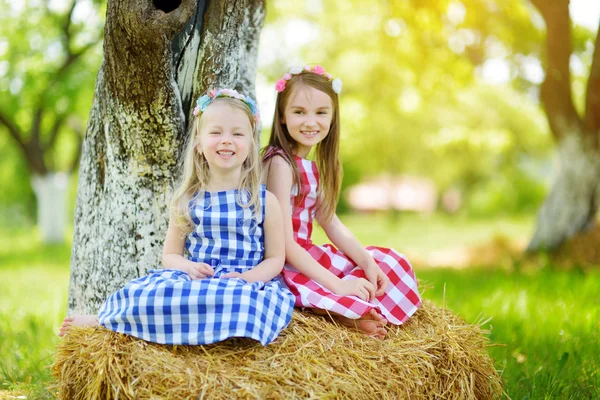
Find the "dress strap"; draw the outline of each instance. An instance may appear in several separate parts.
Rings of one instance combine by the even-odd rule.
[[[278,155],[285,159],[286,161],[290,162],[289,158],[285,152],[280,148],[275,146],[271,146],[266,149],[264,156],[263,154],[263,156],[262,161],[265,162],[277,155]]]
[[[262,218],[261,220],[264,224],[266,212],[266,185],[261,183],[260,188],[260,194],[261,214]]]

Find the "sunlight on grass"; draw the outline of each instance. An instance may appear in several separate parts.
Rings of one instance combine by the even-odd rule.
[[[444,285],[446,286],[445,301],[447,307],[461,315],[470,323],[490,316],[491,340],[500,346],[491,347],[489,351],[503,371],[508,393],[514,398],[598,398],[600,394],[600,380],[596,360],[600,359],[598,328],[600,299],[597,294],[600,281],[600,273],[554,272],[545,270],[529,273],[508,273],[500,271],[480,270],[420,270],[417,276],[435,286],[424,294],[440,303],[444,300]]]
[[[60,322],[65,315],[69,275],[68,267],[70,251],[70,245],[42,245],[36,238],[35,232],[7,232],[1,231],[0,238],[2,245],[0,249],[0,307],[0,379],[0,390],[17,388],[28,393],[38,392],[35,398],[48,396],[43,389],[50,380],[50,366],[53,360],[54,349],[58,340],[56,333]]]
[[[372,245],[394,248],[402,253],[416,255],[424,258],[430,252],[466,246],[470,247],[488,242],[497,236],[504,236],[514,240],[525,240],[531,235],[534,225],[534,220],[531,216],[498,218],[490,220],[471,219],[440,214],[425,215],[413,214],[403,214],[395,218],[386,215],[375,214],[371,215],[341,215],[341,219],[365,246]],[[313,234],[313,242],[318,243],[327,243],[328,239],[321,227],[316,227]]]

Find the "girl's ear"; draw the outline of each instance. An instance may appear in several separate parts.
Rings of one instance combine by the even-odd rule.
[[[286,124],[285,119],[284,117],[281,117],[280,122],[283,126],[284,125]]]

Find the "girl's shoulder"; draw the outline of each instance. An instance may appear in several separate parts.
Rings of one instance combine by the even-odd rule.
[[[284,150],[278,147],[274,146],[268,146],[264,151],[262,158],[262,162],[266,164],[266,163],[270,164],[275,163],[286,163],[290,165],[297,162],[297,157],[292,155],[287,154]]]
[[[282,149],[278,147],[274,146],[267,146],[263,151],[263,153],[262,158],[263,162],[268,160],[276,156],[286,157],[285,151]]]
[[[294,169],[292,165],[284,155],[275,154],[267,160],[263,161],[264,165],[264,169],[265,177],[264,181],[271,181],[272,178],[278,181],[286,181],[292,177]]]
[[[262,160],[264,169],[262,170],[269,173],[269,176],[272,171],[277,171],[277,173],[285,173],[283,174],[291,173],[293,169],[292,164],[295,160],[290,160],[290,157],[286,154],[284,150],[274,146],[271,146],[264,149]]]
[[[299,156],[291,154],[287,154],[283,149],[272,146],[265,148],[262,158],[262,162],[268,169],[271,165],[276,164],[287,165],[291,167],[295,164],[295,167],[303,170],[307,168],[314,169],[316,165],[315,161],[299,157]]]

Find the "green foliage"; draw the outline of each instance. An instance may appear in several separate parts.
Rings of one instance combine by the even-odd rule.
[[[477,216],[508,214],[530,213],[534,212],[542,202],[546,195],[546,186],[540,181],[528,176],[518,169],[514,168],[497,177],[486,181],[482,181],[473,188],[465,206],[466,211],[472,215]]]
[[[439,114],[440,129],[436,134],[426,136],[427,145],[433,153],[433,158],[447,163],[441,169],[438,164],[423,165],[423,170],[429,170],[441,187],[458,187],[465,193],[466,209],[476,215],[493,215],[499,213],[517,213],[530,212],[539,207],[546,193],[546,180],[551,168],[550,163],[551,138],[546,134],[547,129],[546,122],[537,107],[511,89],[486,85],[478,85],[460,93],[455,103],[446,108],[441,107]]]
[[[47,109],[48,116],[44,116],[42,134],[49,131],[51,127],[58,117],[74,115],[84,121],[90,109],[96,72],[100,61],[102,18],[98,6],[88,2],[83,2],[74,8],[73,15],[68,15],[70,3],[59,9],[52,8],[45,2],[30,2],[18,7],[12,2],[1,1],[0,6],[8,12],[3,13],[0,22],[2,42],[0,57],[2,72],[0,76],[0,110],[8,116],[14,116],[15,123],[24,133],[29,133],[34,115],[33,111],[40,107]],[[75,58],[73,65],[64,66],[70,56]],[[64,162],[59,159],[54,162],[58,168],[64,167]],[[64,145],[56,148],[56,153],[61,153]],[[70,26],[65,30],[66,20]],[[52,158],[60,154],[51,154]]]
[[[48,171],[69,171],[73,169],[91,105],[95,78],[101,58],[101,43],[104,6],[97,0],[58,2],[37,1],[19,2],[0,0],[0,8],[4,9],[0,17],[0,165],[0,186],[12,188],[8,193],[0,194],[0,206],[21,207],[32,217],[33,194],[30,185],[30,174]],[[35,161],[35,153],[41,153],[44,166]]]
[[[10,189],[0,191],[0,218],[6,226],[25,224],[31,224],[35,202],[33,190],[30,184],[30,172],[25,161],[22,157],[18,150],[7,135],[0,135],[0,147],[2,150],[0,160],[0,186]]]

